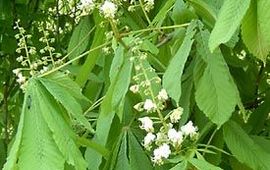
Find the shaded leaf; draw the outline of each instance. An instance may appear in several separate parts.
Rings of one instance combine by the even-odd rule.
[[[224,136],[225,141],[229,149],[232,153],[240,162],[245,164],[249,166],[250,168],[255,169],[266,170],[270,169],[270,163],[269,165],[270,157],[270,153],[268,153],[251,139],[241,127],[236,123],[232,121],[231,121],[227,123],[226,123],[223,128]]]

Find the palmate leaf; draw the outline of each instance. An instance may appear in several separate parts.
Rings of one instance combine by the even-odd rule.
[[[41,111],[40,111],[42,114],[53,134],[53,137],[59,149],[65,158],[65,159],[70,165],[74,165],[74,167],[78,170],[82,170],[86,169],[86,163],[83,158],[79,150],[77,145],[75,143],[75,135],[74,133],[64,118],[61,113],[63,112],[57,103],[54,99],[46,90],[41,84],[38,84],[39,88],[36,92],[37,94],[37,100],[41,103],[39,103]]]
[[[196,26],[196,22],[192,22],[189,26],[187,30],[186,35],[184,39],[182,44],[175,55],[171,60],[163,76],[163,85],[166,90],[171,97],[178,103],[181,95],[181,82],[183,70],[191,49],[193,42],[193,35],[194,37],[196,31],[194,30]]]
[[[212,31],[211,34],[209,41],[209,47],[211,52],[215,52],[214,51],[221,43],[225,43],[229,41],[237,29],[240,25],[243,18],[245,14],[248,9],[250,2],[250,0],[225,0],[223,5],[219,13],[218,18]]]
[[[10,155],[5,166],[4,170],[12,170],[17,168],[22,170],[37,169],[45,170],[50,169],[60,170],[64,169],[64,162],[74,166],[76,170],[86,170],[86,164],[77,145],[75,143],[75,135],[66,119],[63,116],[67,113],[59,105],[57,102],[40,82],[40,78],[33,78],[28,81],[23,108],[16,138],[11,150]]]
[[[241,29],[242,31],[242,36],[243,40],[250,52],[254,54],[254,55],[265,63],[266,62],[266,58],[269,53],[270,49],[270,19],[269,21],[270,15],[269,7],[270,5],[270,1],[266,0],[260,0],[258,1],[252,0],[252,4],[248,10],[247,13],[244,18]]]
[[[266,151],[256,143],[247,135],[245,131],[243,131],[241,127],[236,123],[232,121],[231,121],[227,123],[226,123],[223,128],[224,136],[225,141],[229,149],[236,158],[242,163],[243,163],[251,168],[255,170],[269,170],[270,168],[270,163],[269,165],[270,159],[270,153]]]
[[[201,31],[196,38],[197,42],[198,42],[197,47],[197,57],[201,57],[207,64],[204,72],[202,76],[197,83],[195,83],[196,87],[195,98],[198,106],[205,114],[211,121],[220,126],[228,120],[234,110],[236,105],[239,101],[237,88],[232,80],[228,67],[220,51],[216,49],[214,53],[210,53],[209,49],[207,48],[207,44],[209,36],[209,31]]]
[[[37,95],[35,91],[40,89],[35,85],[36,81],[29,81],[29,88],[30,92],[29,97],[27,103],[28,103],[27,110],[25,113],[25,118],[22,139],[19,155],[18,168],[22,170],[38,169],[43,170],[53,169],[54,170],[63,170],[65,161],[54,140],[53,141],[52,133],[49,128],[41,113],[40,103],[37,99]]]

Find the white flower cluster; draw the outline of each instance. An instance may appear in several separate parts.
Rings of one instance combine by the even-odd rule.
[[[185,140],[196,141],[198,136],[198,127],[194,126],[192,121],[190,121],[181,127],[180,126],[180,130],[173,128],[173,122],[169,123],[166,127],[162,126],[161,127],[155,135],[154,123],[150,117],[143,117],[138,119],[141,123],[140,128],[146,131],[147,133],[143,140],[143,143],[142,143],[146,150],[150,151],[154,147],[152,160],[155,164],[160,165],[164,163],[164,159],[168,159],[172,152],[173,152],[177,154],[181,151],[182,145]],[[171,114],[175,114],[173,120],[179,120],[181,116],[182,113],[179,114],[179,111],[183,111],[183,109],[178,108],[174,110],[173,110]],[[176,115],[178,115],[177,119]],[[174,122],[175,123],[179,121]]]
[[[81,11],[81,13],[82,11],[81,16],[86,15],[88,15],[95,7],[95,2],[94,4],[93,0],[81,0],[78,7]]]
[[[165,159],[167,159],[172,155],[179,154],[184,146],[185,148],[185,143],[196,142],[198,135],[198,128],[194,126],[191,121],[179,128],[174,128],[181,118],[183,112],[183,108],[179,107],[176,108],[171,111],[164,117],[162,111],[165,109],[167,101],[169,98],[168,94],[166,90],[162,88],[161,83],[161,79],[157,75],[152,67],[147,62],[147,53],[141,51],[141,46],[142,41],[139,39],[135,39],[134,42],[135,45],[130,49],[134,55],[130,59],[131,62],[133,62],[136,73],[133,77],[133,82],[129,89],[132,93],[136,94],[140,94],[143,99],[143,101],[136,104],[134,107],[138,112],[143,112],[147,114],[155,115],[152,117],[146,116],[138,119],[141,123],[139,127],[144,130],[146,134],[143,140],[142,144],[145,148],[147,150],[152,152],[152,160],[155,164],[159,165],[163,164]],[[157,129],[155,129],[154,125],[157,125]],[[157,122],[153,122],[154,119]]]
[[[144,0],[145,2],[145,3],[144,7],[145,11],[149,12],[150,10],[154,8],[154,0]]]
[[[39,39],[40,43],[44,43],[45,47],[39,50],[39,53],[43,56],[40,58],[38,58],[38,53],[36,49],[36,47],[31,46],[32,42],[31,40],[32,36],[28,34],[26,34],[26,30],[22,27],[18,26],[20,21],[16,21],[14,29],[16,29],[19,31],[15,36],[15,37],[18,41],[18,47],[16,51],[20,56],[15,60],[17,61],[21,64],[22,68],[17,68],[13,70],[13,72],[17,77],[17,81],[20,85],[20,86],[23,90],[24,88],[27,83],[27,76],[33,76],[38,74],[42,74],[44,73],[54,66],[62,64],[62,60],[60,59],[61,55],[60,53],[56,53],[54,48],[50,46],[50,43],[54,43],[56,39],[52,38],[49,38],[50,33],[43,27],[45,22],[38,23],[36,22],[33,24],[38,24],[38,29],[44,36]],[[58,60],[53,60],[56,59]]]
[[[144,0],[142,1],[141,1],[143,6],[142,6],[145,11],[148,12],[152,9],[154,8],[154,0]],[[131,0],[130,2],[130,6],[128,7],[128,11],[134,12],[136,7],[140,6],[140,2],[137,0]]]
[[[114,19],[115,15],[117,11],[117,5],[110,1],[107,0],[101,5],[100,10],[101,14],[106,18],[110,19]]]

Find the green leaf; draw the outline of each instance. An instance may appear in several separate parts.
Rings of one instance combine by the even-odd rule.
[[[75,135],[65,118],[63,116],[63,110],[61,110],[60,106],[56,103],[53,97],[46,90],[40,83],[36,84],[40,87],[36,89],[36,101],[39,102],[40,110],[40,111],[47,123],[53,134],[53,137],[59,149],[63,155],[67,163],[74,166],[77,170],[85,170],[86,168],[86,163],[82,156],[78,147],[75,143]]]
[[[94,133],[94,130],[91,125],[85,117],[84,118],[83,112],[81,106],[76,99],[77,98],[74,98],[70,92],[56,83],[47,79],[43,78],[40,79],[41,82],[55,99],[55,100],[60,102],[67,111],[67,112],[71,114],[72,118],[76,119],[78,122],[79,123],[85,127],[92,133]]]
[[[190,22],[192,19],[196,18],[196,16],[192,11],[188,9],[188,7],[184,2],[183,0],[176,0],[172,13],[172,18],[174,22],[174,24],[182,24]]]
[[[80,87],[83,87],[87,81],[90,74],[96,63],[98,58],[100,55],[101,50],[97,50],[90,52],[86,58],[85,62],[84,63],[80,69],[80,71],[76,78],[76,82],[78,83]],[[99,46],[105,43],[106,37],[105,38],[105,33],[106,29],[102,27],[98,26],[95,31],[92,44],[91,45],[90,50]],[[95,24],[98,25],[102,22],[101,19],[99,12],[100,11],[95,11],[94,14],[94,16],[96,16],[95,20]]]
[[[192,158],[192,159],[189,160],[189,162],[199,170],[222,170],[222,169],[211,164],[204,160]]]
[[[125,132],[127,131],[123,132],[123,134],[120,147],[119,146],[119,151],[117,157],[117,161],[114,169],[117,170],[131,170],[131,169],[128,157],[128,143],[127,132]]]
[[[219,13],[218,18],[212,31],[209,40],[209,47],[211,52],[215,52],[214,51],[221,43],[225,43],[229,41],[237,29],[240,25],[243,18],[245,14],[248,9],[250,2],[250,0],[225,0],[225,1]]]
[[[188,163],[187,165],[187,161],[183,161],[179,163],[170,169],[171,170],[186,170]]]
[[[168,11],[170,11],[174,5],[175,1],[176,0],[167,0],[169,1],[164,1],[164,3],[162,7],[154,18],[152,22],[152,24],[156,24],[161,25],[163,21],[167,15]]]
[[[196,22],[193,22],[193,23],[189,25],[186,35],[182,44],[179,49],[175,55],[171,60],[163,76],[163,85],[166,90],[171,97],[178,103],[181,95],[181,81],[183,70],[191,49],[193,42],[193,35],[194,37],[196,31],[194,30],[196,26]]]
[[[111,66],[110,71],[110,80],[113,81],[117,75],[117,74],[121,68],[122,65],[124,61],[124,50],[125,50],[123,46],[119,46],[115,49],[114,53],[115,53]]]
[[[198,106],[210,120],[219,126],[219,127],[229,119],[231,115],[234,110],[236,105],[238,102],[238,92],[230,74],[228,67],[219,49],[215,50],[214,53],[210,53],[209,49],[207,48],[207,44],[209,35],[209,31],[201,31],[196,38],[197,38],[197,56],[199,56],[208,64],[202,76],[197,83],[195,83],[196,87],[195,98]]]
[[[74,97],[79,100],[83,100],[88,101],[88,99],[82,94],[81,89],[76,82],[75,82],[66,74],[59,72],[55,72],[55,73],[47,75],[45,78],[60,86],[61,86],[61,88],[66,90],[67,91]]]
[[[107,142],[111,125],[111,124],[116,113],[118,115],[120,119],[122,118],[124,102],[124,99],[127,92],[130,81],[131,74],[132,68],[132,64],[129,59],[128,57],[125,57],[125,59],[119,70],[117,74],[111,82],[111,83],[106,94],[104,99],[102,102],[100,109],[100,113],[97,121],[95,141],[105,146]],[[88,154],[95,154],[94,158],[90,158],[95,160],[96,163],[95,168],[98,168],[101,162],[101,157],[100,155],[96,155],[96,152],[90,151],[88,151]],[[125,54],[125,56],[129,56],[130,55]]]
[[[128,131],[128,140],[129,152],[129,156],[131,167],[132,170],[140,170],[145,169],[149,170],[153,169],[152,166],[152,165],[149,159],[141,145],[139,143],[137,139],[134,134],[130,131]]]
[[[242,37],[245,44],[251,53],[255,54],[254,55],[265,63],[266,62],[266,58],[269,53],[270,49],[270,21],[269,19],[270,15],[269,8],[268,8],[270,5],[270,1],[266,0],[260,0],[258,1],[252,0],[252,2],[249,9],[248,9],[247,13],[244,18],[241,29],[242,29]]]
[[[89,18],[90,17],[85,17],[81,19],[79,23],[75,28],[70,39],[67,51],[69,53],[71,52],[70,56],[69,54],[69,59],[72,59],[78,56],[83,52],[85,51],[88,45],[90,37],[91,29],[91,24]]]
[[[232,121],[231,121],[227,123],[226,123],[223,128],[224,136],[225,141],[229,149],[232,153],[240,162],[245,164],[249,166],[249,167],[253,169],[268,170],[270,169],[270,163],[269,165],[270,159],[270,153],[267,152],[252,140],[242,129],[238,124]]]
[[[203,21],[211,27],[213,27],[213,26],[215,23],[217,19],[216,13],[215,12],[213,8],[203,0],[188,0],[188,1],[195,10],[198,15],[203,19]]]
[[[53,169],[58,170],[64,170],[64,164],[65,160],[62,155],[53,139],[52,134],[46,122],[41,114],[40,104],[36,97],[36,89],[35,82],[30,82],[28,88],[31,88],[30,94],[29,94],[27,110],[25,113],[25,118],[23,130],[22,139],[19,155],[18,168],[22,170],[38,169],[43,170]]]
[[[7,162],[5,164],[3,168],[3,170],[11,170],[15,169],[16,163],[17,163],[18,155],[19,150],[22,138],[25,115],[25,111],[26,113],[28,111],[27,107],[27,103],[28,97],[30,94],[28,90],[27,90],[25,94],[24,101],[19,123],[15,137],[15,140],[11,148],[11,149],[7,158]]]

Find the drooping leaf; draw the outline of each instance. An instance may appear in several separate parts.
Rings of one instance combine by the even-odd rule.
[[[211,121],[220,126],[227,121],[230,117],[235,108],[235,107],[238,102],[238,92],[234,83],[232,80],[228,67],[220,51],[221,50],[215,50],[213,54],[208,50],[207,45],[209,34],[209,32],[205,31],[200,31],[197,37],[197,56],[199,56],[207,63],[207,67],[206,67],[204,72],[198,83],[195,83],[196,87],[195,98],[198,106]]]
[[[245,14],[248,9],[250,2],[250,0],[225,0],[223,5],[218,15],[218,18],[212,31],[209,40],[209,47],[211,52],[215,52],[214,51],[220,44],[228,42],[231,38],[237,29],[240,25],[243,18]]]
[[[265,63],[266,62],[266,58],[269,53],[270,49],[270,19],[269,21],[270,13],[268,7],[270,6],[270,2],[267,0],[261,0],[257,1],[253,0],[250,2],[252,2],[243,20],[242,27],[241,26],[242,32],[242,36],[243,40],[250,52],[254,54],[254,55]]]
[[[251,168],[254,169],[266,170],[270,169],[270,164],[268,163],[270,160],[270,153],[267,152],[261,147],[252,140],[245,131],[243,131],[241,127],[236,123],[232,121],[230,121],[224,125],[223,129],[225,142],[229,149],[232,153],[240,162],[245,164]]]
[[[171,60],[163,76],[163,85],[166,90],[171,97],[178,103],[181,95],[181,81],[183,70],[191,49],[193,42],[193,37],[195,33],[196,22],[194,22],[188,27],[186,35],[183,42],[181,46],[175,55]]]

